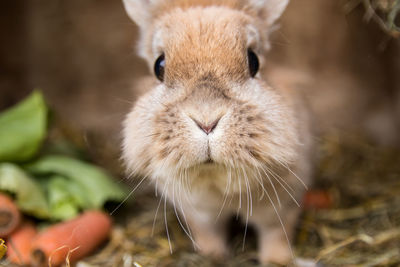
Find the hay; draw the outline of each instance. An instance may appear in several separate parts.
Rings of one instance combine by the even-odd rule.
[[[298,253],[312,257],[328,266],[341,266],[345,265],[358,266],[376,266],[400,264],[400,156],[399,151],[390,148],[374,147],[358,136],[348,137],[344,140],[334,136],[327,138],[321,147],[322,157],[319,165],[317,186],[321,186],[335,193],[335,207],[327,210],[305,212],[301,223],[299,236],[301,241],[297,245],[304,248]]]
[[[348,0],[345,6],[345,9],[348,13],[361,3],[365,9],[365,15],[364,17],[367,22],[371,20],[378,24],[379,27],[387,34],[395,38],[400,38],[400,0]]]
[[[325,210],[312,210],[304,211],[299,222],[294,247],[296,255],[309,261],[299,260],[298,263],[305,266],[311,262],[318,262],[320,266],[398,266],[400,262],[400,153],[393,149],[373,146],[358,136],[348,136],[344,138],[330,136],[323,139],[320,146],[321,157],[318,164],[316,188],[328,191],[333,195],[334,201],[333,207]],[[161,208],[156,218],[153,231],[153,223],[157,202],[152,194],[145,194],[135,199],[133,212],[129,207],[119,211],[120,215],[130,215],[114,229],[110,242],[95,255],[82,261],[78,266],[82,267],[99,266],[258,266],[256,254],[256,236],[251,234],[247,240],[246,249],[241,251],[242,233],[238,230],[232,239],[233,256],[222,264],[201,256],[195,252],[189,239],[181,229],[172,209],[167,209],[168,227],[174,254],[170,253],[165,227],[163,210]]]
[[[297,259],[298,266],[400,266],[400,155],[399,150],[371,145],[366,139],[359,136],[351,136],[341,137],[333,135],[324,137],[320,143],[320,157],[318,161],[314,189],[323,190],[330,193],[333,198],[333,206],[327,209],[311,210],[304,210],[299,220],[293,246]],[[215,262],[195,252],[190,240],[181,228],[172,208],[167,207],[166,215],[173,253],[171,254],[165,228],[163,207],[154,219],[158,203],[153,191],[147,192],[141,191],[129,203],[115,212],[116,223],[109,242],[91,256],[79,262],[76,267],[92,267],[96,266],[111,267],[186,266],[190,267],[215,266],[225,266],[242,267],[258,266],[255,234],[249,233],[244,251],[242,250],[243,228],[235,228],[230,244],[233,252],[231,257],[222,263]]]

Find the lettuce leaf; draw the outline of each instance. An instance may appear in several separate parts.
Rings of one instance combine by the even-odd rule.
[[[0,113],[0,192],[4,191],[12,194],[21,211],[25,213],[41,219],[52,220],[64,220],[72,218],[79,214],[82,210],[91,209],[101,209],[106,201],[120,201],[125,197],[126,193],[103,169],[76,159],[65,156],[41,156],[37,160],[34,158],[47,134],[47,108],[40,92],[34,92],[14,107]]]
[[[35,155],[46,135],[47,115],[47,109],[41,93],[35,91],[27,98],[15,106],[0,113],[0,161],[19,162],[28,160]]]
[[[81,210],[86,207],[86,203],[88,202],[86,193],[80,185],[69,179],[59,175],[55,175],[40,180],[46,191],[47,197],[49,204],[50,212],[52,219],[61,220],[65,220],[70,219],[78,215]]]
[[[21,168],[16,165],[9,163],[0,163],[0,191],[5,191],[11,193],[15,195],[16,202],[21,211],[39,218],[49,218],[49,209],[45,195],[42,189],[37,181],[31,177],[28,176]]]
[[[60,175],[69,179],[71,183],[74,183],[82,189],[74,188],[76,189],[71,188],[65,190],[75,190],[75,194],[83,203],[79,204],[85,209],[97,209],[102,208],[105,202],[109,200],[117,201],[121,201],[126,195],[125,191],[113,181],[113,179],[102,169],[93,165],[71,158],[64,156],[52,155],[54,156],[45,156],[33,163],[26,166],[27,171],[36,176],[56,175]]]

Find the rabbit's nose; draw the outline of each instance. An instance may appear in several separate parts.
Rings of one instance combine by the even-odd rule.
[[[197,120],[192,118],[193,120],[201,130],[203,130],[207,135],[211,133],[216,127],[220,119],[219,118],[211,123],[207,124],[202,123],[198,121]]]

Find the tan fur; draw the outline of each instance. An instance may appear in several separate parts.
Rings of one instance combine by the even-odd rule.
[[[165,54],[166,63],[164,79],[162,83],[153,78],[153,85],[145,95],[140,98],[128,115],[124,124],[123,156],[131,174],[146,176],[153,180],[162,197],[166,197],[181,212],[181,219],[188,223],[197,247],[202,253],[220,257],[227,254],[224,232],[226,220],[237,211],[246,222],[253,223],[260,233],[260,261],[265,262],[274,261],[284,263],[290,260],[291,254],[276,213],[280,213],[289,236],[297,217],[298,209],[288,192],[299,202],[305,188],[295,173],[302,178],[305,184],[309,184],[311,140],[308,115],[298,92],[284,85],[280,88],[272,88],[258,75],[254,78],[250,77],[247,61],[247,49],[252,48],[263,62],[268,30],[262,20],[248,10],[261,14],[266,10],[258,10],[245,1],[173,0],[153,3],[148,12],[155,18],[142,29],[141,50],[152,68],[155,60],[161,53]],[[208,135],[196,125],[196,121],[206,125],[218,120],[216,128]],[[274,208],[271,202],[277,205],[279,200],[281,207]]]

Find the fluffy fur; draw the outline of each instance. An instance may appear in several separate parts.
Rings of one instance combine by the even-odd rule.
[[[139,0],[124,0],[129,16],[142,28],[139,52],[148,62],[151,69],[158,55],[165,54],[166,64],[163,83],[153,77],[147,93],[139,99],[125,120],[124,126],[123,157],[131,174],[140,175],[152,180],[162,196],[169,200],[179,212],[182,225],[201,253],[223,258],[228,252],[225,242],[225,223],[232,214],[239,213],[246,223],[253,223],[259,232],[260,262],[274,261],[284,263],[291,259],[290,248],[287,242],[298,213],[296,202],[300,199],[309,180],[311,141],[308,123],[308,116],[300,97],[291,87],[271,88],[258,73],[253,79],[250,75],[247,60],[247,51],[249,47],[257,53],[262,64],[267,49],[269,29],[285,8],[287,1],[275,0],[222,1],[202,0],[143,1]],[[208,135],[197,126],[198,122],[205,125],[218,122],[214,130]]]

